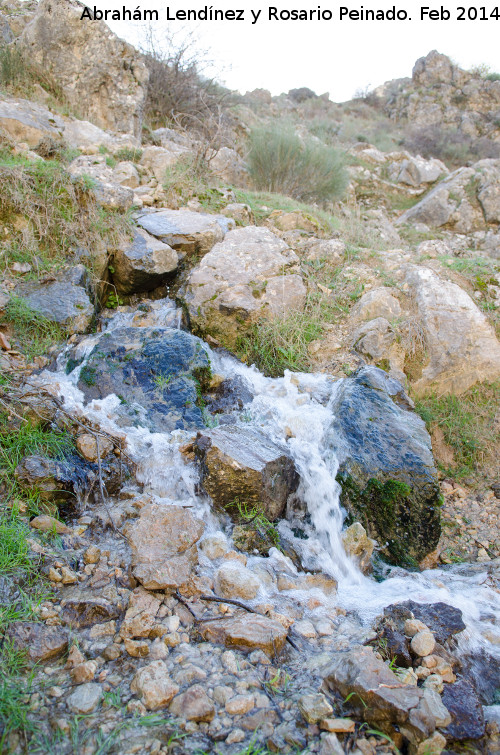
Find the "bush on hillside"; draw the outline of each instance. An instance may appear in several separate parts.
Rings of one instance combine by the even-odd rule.
[[[485,137],[473,138],[455,129],[444,128],[438,125],[433,125],[412,130],[404,140],[404,147],[414,154],[418,154],[426,158],[434,157],[441,160],[452,168],[460,167],[469,162],[475,162],[481,159],[490,158],[500,158],[500,144]]]
[[[303,142],[292,129],[270,126],[256,129],[251,134],[251,144],[249,156],[249,172],[257,189],[287,195],[301,201],[327,201],[341,198],[346,188],[348,180],[343,159],[339,152],[333,148],[310,140]]]

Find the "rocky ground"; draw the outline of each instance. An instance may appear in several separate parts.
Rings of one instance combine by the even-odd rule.
[[[210,160],[211,183],[180,185],[175,170],[204,149],[198,134],[161,127],[140,141],[147,72],[142,57],[96,21],[92,40],[82,34],[77,3],[61,2],[47,41],[48,0],[37,5],[2,4],[0,31],[6,42],[47,60],[65,106],[5,95],[0,102],[0,216],[4,275],[0,292],[2,493],[8,534],[13,515],[28,536],[21,572],[8,568],[0,577],[3,664],[26,666],[24,676],[2,670],[1,748],[11,753],[155,753],[251,755],[268,752],[370,755],[400,751],[418,755],[499,751],[500,722],[498,689],[499,440],[500,167],[498,117],[500,82],[462,71],[435,52],[417,62],[412,78],[383,86],[369,100],[338,106],[301,89],[278,98],[252,92],[232,110],[227,142]],[[394,124],[388,150],[362,139],[347,141],[349,184],[345,200],[325,209],[251,191],[243,136],[258,118],[274,119],[287,112],[300,132],[318,126],[319,113],[340,139],[354,116],[376,137],[375,123]],[[470,151],[467,165],[409,151],[409,125],[453,129]],[[32,566],[44,587],[38,602],[26,575]],[[54,432],[65,453],[48,453]],[[271,378],[246,366],[255,360]]]

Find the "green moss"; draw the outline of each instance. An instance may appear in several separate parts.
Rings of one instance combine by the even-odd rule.
[[[364,488],[360,487],[349,474],[337,476],[342,488],[341,500],[351,514],[362,523],[371,536],[376,537],[382,547],[387,559],[393,563],[406,566],[417,566],[416,554],[421,558],[417,532],[412,532],[409,519],[404,513],[412,504],[413,491],[408,484],[394,479],[388,479],[383,482],[374,478],[369,479]]]
[[[80,380],[86,384],[86,385],[91,386],[95,385],[96,381],[96,368],[90,367],[86,365],[82,369],[80,375]]]

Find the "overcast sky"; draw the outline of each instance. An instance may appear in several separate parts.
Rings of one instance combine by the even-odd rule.
[[[420,3],[404,0],[395,8],[406,10],[412,21],[338,21],[340,3],[325,3],[319,6],[322,10],[332,10],[334,21],[273,21],[267,19],[269,4],[251,0],[214,0],[213,9],[245,9],[245,21],[195,22],[166,21],[168,7],[172,15],[177,10],[202,9],[205,1],[189,0],[168,2],[164,0],[145,0],[139,6],[125,5],[133,11],[135,7],[157,9],[161,20],[153,25],[157,39],[163,39],[166,28],[180,39],[187,33],[196,34],[202,47],[209,48],[219,80],[230,88],[243,92],[257,88],[267,88],[275,95],[299,86],[308,86],[317,93],[329,92],[332,101],[344,101],[351,98],[356,90],[377,86],[391,79],[410,76],[415,60],[434,49],[447,55],[465,69],[484,63],[494,71],[500,71],[500,19],[457,21],[457,5],[442,3],[451,13],[451,21],[420,21]],[[144,27],[141,23],[108,21],[112,29],[120,36],[136,45],[144,35]],[[319,4],[288,0],[289,4],[279,4],[277,0],[269,0],[279,9],[317,9]],[[123,8],[124,0],[87,0],[89,6],[104,9]],[[349,9],[392,8],[391,0],[379,4],[349,5]],[[250,9],[262,11],[258,22],[252,26]],[[440,9],[441,3],[432,2],[429,7]],[[496,6],[486,6],[488,12]]]

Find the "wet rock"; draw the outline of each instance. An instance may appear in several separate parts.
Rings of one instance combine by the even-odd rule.
[[[393,384],[400,385],[375,367],[364,367],[342,383],[333,400],[332,411],[334,418],[325,438],[327,444],[341,459],[337,478],[342,487],[341,499],[343,504],[377,541],[384,545],[382,551],[389,560],[398,563],[417,563],[436,547],[440,534],[440,492],[431,447],[431,442],[424,423],[418,415],[400,408],[392,399],[390,393],[397,394]]]
[[[194,685],[185,692],[175,697],[169,707],[169,712],[176,716],[189,721],[202,722],[211,722],[215,715],[215,708],[213,703],[210,699],[201,685]]]
[[[403,668],[410,668],[412,665],[412,659],[409,650],[408,642],[404,634],[394,629],[387,625],[384,625],[382,636],[386,643],[387,653],[391,658],[395,657],[397,666]]]
[[[365,720],[373,724],[392,723],[404,728],[405,735],[414,743],[426,738],[432,734],[435,728],[435,720],[426,708],[422,708],[423,691],[416,687],[402,684],[385,663],[377,658],[371,648],[361,647],[342,653],[337,653],[332,662],[324,671],[324,679],[328,686],[341,694],[344,698],[353,693],[350,699],[350,704],[359,708]]]
[[[80,715],[85,715],[93,712],[99,704],[103,696],[103,689],[99,684],[90,682],[77,687],[71,695],[67,699],[68,708],[74,713]]]
[[[248,226],[230,231],[222,242],[216,245],[190,273],[185,290],[180,293],[186,304],[194,331],[200,334],[208,334],[228,348],[234,348],[238,337],[247,332],[261,316],[280,316],[290,311],[301,310],[305,304],[306,289],[299,272],[297,255],[279,238],[269,230],[262,227]]]
[[[179,506],[167,506],[159,504],[150,504],[141,509],[139,520],[128,529],[128,537],[132,552],[132,562],[135,578],[148,589],[156,589],[177,588],[188,581],[191,572],[198,559],[196,544],[203,533],[205,526],[203,522],[195,517],[187,510]]]
[[[63,281],[54,281],[47,283],[28,282],[19,284],[16,288],[15,294],[24,300],[27,306],[44,316],[48,320],[58,325],[66,331],[68,335],[87,332],[94,315],[94,306],[91,302],[87,293],[82,286]]]
[[[32,663],[42,663],[59,657],[68,649],[68,634],[67,630],[59,626],[47,626],[43,623],[29,622],[16,622],[9,627],[5,633],[5,637],[12,642],[13,647],[17,650],[26,650]]]
[[[145,426],[152,431],[165,433],[175,429],[191,429],[204,426],[201,410],[197,405],[199,389],[205,390],[208,385],[210,369],[208,356],[199,340],[180,330],[145,327],[141,328],[120,328],[103,334],[94,348],[80,374],[78,385],[87,400],[105,397],[115,393],[120,399],[120,404],[115,410],[120,424]],[[69,372],[76,365],[71,360],[68,364]]]
[[[216,506],[229,512],[238,519],[238,511],[235,499],[250,506],[258,504],[267,518],[273,520],[279,517],[284,509],[289,495],[296,490],[299,480],[294,464],[288,452],[271,440],[259,429],[237,425],[210,430],[196,439],[195,452],[201,460],[201,468],[204,487]]]
[[[83,597],[84,598],[70,599],[63,602],[63,608],[61,616],[66,623],[74,628],[85,628],[117,618],[120,614],[119,608],[103,598]]]
[[[433,633],[436,641],[441,644],[448,642],[454,635],[462,631],[466,628],[462,618],[462,613],[459,609],[442,602],[422,604],[409,600],[397,605],[398,609],[410,611],[413,615],[413,617],[423,622]]]
[[[263,616],[245,613],[244,615],[238,614],[234,617],[217,621],[203,623],[200,627],[200,632],[205,640],[248,652],[259,648],[272,657],[282,649],[286,640],[287,632],[280,623]]]
[[[254,397],[241,377],[237,376],[223,380],[217,388],[209,396],[206,401],[207,409],[213,414],[226,414],[232,411],[242,410],[244,406],[252,401]]]
[[[58,534],[71,534],[72,530],[59,520],[47,515],[40,515],[33,518],[30,522],[30,526],[33,528],[43,532],[54,532]]]
[[[251,711],[255,707],[255,703],[253,695],[237,695],[225,703],[225,711],[231,715],[243,715]]]
[[[429,689],[425,689],[424,694],[424,702],[428,707],[436,722],[436,727],[447,727],[451,722],[451,717],[449,712],[444,705],[439,694],[433,690]]]
[[[136,223],[150,234],[176,250],[181,251],[189,255],[206,255],[216,243],[222,240],[225,232],[222,225],[215,216],[194,212],[163,209],[159,211],[140,215]]]
[[[445,685],[442,697],[442,702],[451,715],[452,722],[444,731],[447,740],[456,740],[461,741],[471,739],[478,739],[485,734],[485,724],[482,706],[473,686],[464,678],[455,683]]]
[[[430,392],[445,394],[459,394],[478,382],[495,380],[500,374],[500,344],[490,323],[471,298],[460,286],[442,279],[432,269],[408,265],[406,280],[409,291],[414,297],[425,336],[425,354],[420,372],[412,381],[413,390],[419,395]]]
[[[75,485],[84,485],[87,481],[87,472],[82,463],[77,457],[71,461],[67,460],[61,461],[38,455],[32,455],[24,458],[16,468],[15,473],[16,478],[22,487],[29,488],[35,488],[40,492],[43,499],[48,500],[66,499],[72,497],[72,491]]]
[[[326,718],[333,713],[333,709],[331,705],[323,694],[307,694],[299,698],[297,704],[300,711],[303,716],[308,723],[313,724],[318,722],[322,719]]]
[[[215,576],[215,589],[217,594],[224,597],[239,598],[250,600],[256,597],[260,587],[260,580],[248,569],[238,563],[227,563],[220,567]]]
[[[172,699],[179,691],[179,686],[172,681],[169,675],[166,664],[162,660],[158,660],[140,669],[135,676],[130,687],[131,691],[141,695],[142,701],[148,710],[157,710],[168,705]]]
[[[127,246],[118,250],[114,253],[112,261],[113,273],[113,281],[119,293],[125,295],[152,290],[166,282],[177,269],[178,261],[178,256],[177,252],[140,228],[135,230],[132,242]]]
[[[347,555],[352,556],[355,560],[363,573],[369,572],[371,568],[371,559],[376,542],[368,537],[364,528],[359,522],[355,522],[342,533],[342,542]]]
[[[420,743],[416,749],[416,755],[440,755],[446,746],[446,739],[442,734],[436,731],[432,736]]]
[[[204,538],[199,542],[198,547],[209,559],[214,560],[221,558],[229,551],[229,545],[227,539],[222,533],[217,533],[214,535],[208,536]]]
[[[125,638],[144,637],[148,637],[155,623],[156,617],[161,603],[160,599],[146,590],[142,587],[138,587],[131,593],[128,606],[120,631],[120,635]]]
[[[32,63],[54,80],[62,91],[65,101],[83,117],[90,120],[101,128],[129,134],[140,139],[142,124],[142,113],[145,100],[148,71],[140,53],[129,44],[115,36],[104,21],[92,21],[92,34],[88,32],[88,21],[81,20],[82,5],[74,0],[43,0],[38,4],[34,18],[25,28],[18,42]]]
[[[78,437],[76,443],[77,449],[84,459],[91,462],[97,462],[98,458],[102,458],[108,455],[113,449],[113,443],[107,438],[99,436],[97,441],[95,436],[88,434],[83,434]]]

